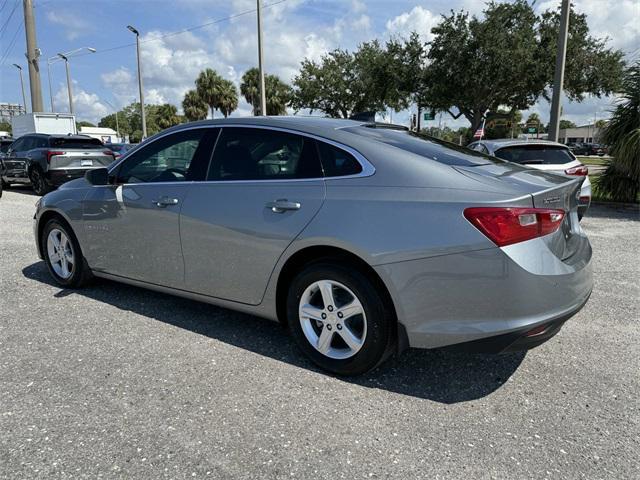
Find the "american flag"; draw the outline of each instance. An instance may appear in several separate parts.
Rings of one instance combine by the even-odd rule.
[[[473,136],[474,139],[482,139],[484,135],[485,120],[483,120],[482,126],[476,130],[476,131]]]

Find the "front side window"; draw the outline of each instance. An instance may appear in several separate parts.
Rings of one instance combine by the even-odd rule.
[[[225,127],[222,131],[216,145],[212,163],[208,176],[208,180],[267,180],[313,178],[322,178],[322,171],[313,139],[290,133],[266,129]]]
[[[210,139],[212,132],[207,133],[206,129],[195,129],[175,133],[154,141],[136,152],[122,163],[117,174],[117,183],[146,183],[169,182],[198,180],[199,173],[202,169],[197,166],[208,161],[210,150],[207,146],[210,142],[204,138]]]

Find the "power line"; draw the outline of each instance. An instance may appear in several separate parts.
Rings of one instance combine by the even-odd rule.
[[[20,2],[20,0],[16,0],[15,4],[8,17],[3,25],[0,29],[0,36],[2,36],[6,30],[7,27]]]
[[[8,58],[12,51],[17,39],[19,33],[23,30],[24,26],[24,22],[21,22],[13,36],[5,52],[2,56],[0,60],[0,65],[3,65]]]
[[[161,40],[165,38],[171,37],[203,28],[230,20],[253,13],[258,12],[255,8],[225,17],[210,21],[202,24],[171,32],[152,38],[140,41],[141,44],[157,41]],[[95,54],[108,52],[130,47],[137,45],[134,42],[126,44],[120,45],[104,49],[98,49]],[[288,0],[279,0],[262,7],[264,9],[286,2]],[[88,52],[75,55],[78,57],[88,55]]]

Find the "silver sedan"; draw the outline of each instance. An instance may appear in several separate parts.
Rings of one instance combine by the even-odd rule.
[[[406,347],[459,349],[496,352],[535,347],[555,334],[586,302],[592,289],[591,246],[579,223],[577,214],[580,180],[526,168],[389,125],[346,120],[294,117],[260,117],[197,122],[175,127],[150,138],[109,167],[97,169],[43,197],[36,206],[35,235],[38,251],[56,282],[65,287],[79,287],[98,276],[258,315],[287,325],[300,349],[320,367],[339,374],[350,375],[364,373]]]

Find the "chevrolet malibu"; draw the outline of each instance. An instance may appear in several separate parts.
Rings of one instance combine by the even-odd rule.
[[[530,348],[552,337],[586,302],[592,289],[591,246],[577,219],[580,180],[523,167],[389,125],[349,120],[291,117],[258,117],[197,122],[168,129],[141,144],[108,167],[94,170],[42,198],[36,206],[35,233],[37,248],[54,280],[63,287],[79,287],[96,276],[201,301],[283,322],[302,351],[319,366],[336,374],[353,375],[368,371],[407,347],[430,348],[447,347],[470,351],[499,352]]]

